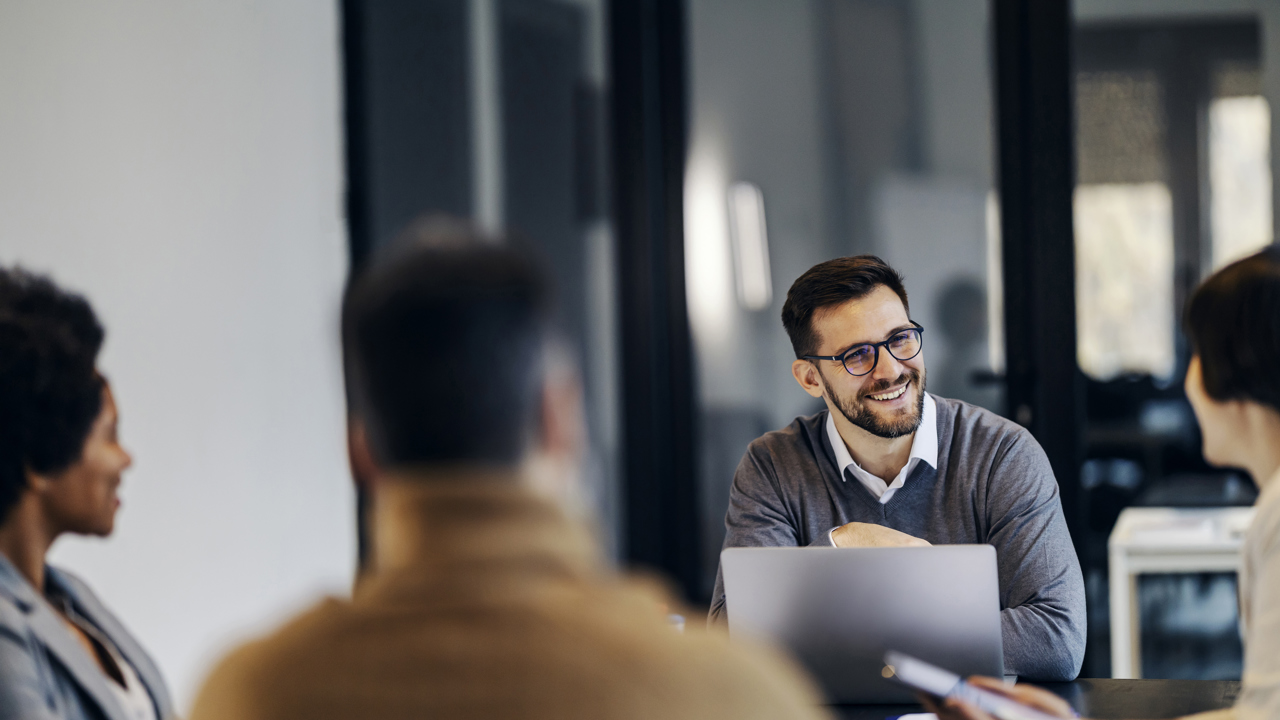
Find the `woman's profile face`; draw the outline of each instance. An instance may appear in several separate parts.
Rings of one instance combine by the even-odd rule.
[[[1238,440],[1243,434],[1238,403],[1217,401],[1207,395],[1204,384],[1201,360],[1198,355],[1191,358],[1184,383],[1184,389],[1199,423],[1202,435],[1202,454],[1211,465],[1228,466],[1241,464],[1237,446]]]
[[[58,474],[48,476],[40,492],[47,517],[56,531],[103,536],[109,535],[113,531],[115,514],[120,504],[117,493],[122,471],[132,464],[131,456],[121,445],[118,438],[118,413],[110,388],[104,385],[102,407],[91,428],[82,450],[81,457],[72,465]]]

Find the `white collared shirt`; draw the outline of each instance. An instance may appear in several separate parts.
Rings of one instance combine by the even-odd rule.
[[[856,478],[883,504],[888,503],[921,460],[936,469],[938,452],[936,404],[930,395],[925,393],[921,423],[915,432],[908,461],[891,483],[866,471],[854,461],[836,427],[833,415],[829,413],[826,429],[835,455],[842,482],[851,474]]]

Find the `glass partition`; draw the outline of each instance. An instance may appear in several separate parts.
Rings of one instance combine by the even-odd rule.
[[[925,327],[928,390],[1002,411],[1002,393],[995,374],[1001,366],[998,230],[993,191],[992,53],[988,2],[981,0],[693,0],[689,1],[690,140],[685,193],[687,291],[697,370],[705,595],[709,595],[723,538],[725,509],[733,473],[750,440],[824,407],[801,390],[789,371],[794,355],[779,318],[791,282],[814,264],[837,256],[876,253],[905,275],[913,318]]]
[[[1199,430],[1181,387],[1190,351],[1178,325],[1184,303],[1197,284],[1212,271],[1271,242],[1273,234],[1269,93],[1263,81],[1276,61],[1264,52],[1263,31],[1280,17],[1280,7],[1225,1],[1197,0],[1166,4],[1123,0],[1075,0],[1075,94],[1077,182],[1074,199],[1078,360],[1087,384],[1086,460],[1080,478],[1087,536],[1080,543],[1089,596],[1090,630],[1084,677],[1111,675],[1106,540],[1125,506],[1221,506],[1252,502],[1252,483],[1238,473],[1209,467],[1201,458]],[[1238,678],[1241,666],[1233,575],[1146,575],[1139,586],[1143,678]]]

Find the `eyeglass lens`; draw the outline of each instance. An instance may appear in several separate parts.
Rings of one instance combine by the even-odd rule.
[[[909,329],[898,333],[883,344],[890,354],[896,359],[900,361],[910,360],[918,354],[921,348],[921,333],[916,329]],[[868,344],[854,347],[844,356],[843,363],[847,371],[853,375],[864,375],[872,371],[876,363],[878,345]]]

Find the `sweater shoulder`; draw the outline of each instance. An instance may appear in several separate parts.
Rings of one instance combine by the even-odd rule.
[[[809,416],[796,417],[787,427],[767,432],[754,440],[748,445],[748,454],[760,457],[775,456],[786,456],[799,453],[811,455],[822,451],[821,437],[824,430],[828,412],[824,410]]]
[[[933,395],[938,411],[939,438],[945,442],[944,438],[949,437],[955,440],[963,440],[971,444],[1010,444],[1033,439],[1030,433],[1026,428],[985,408],[962,401]]]

